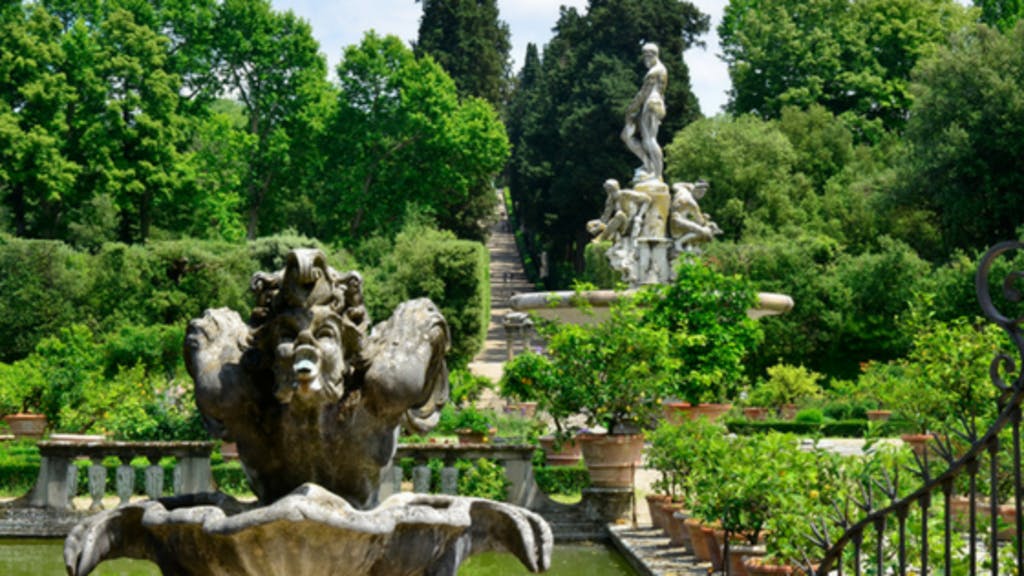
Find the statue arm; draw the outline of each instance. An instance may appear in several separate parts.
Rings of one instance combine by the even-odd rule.
[[[435,305],[426,298],[403,302],[388,320],[374,328],[368,339],[366,358],[369,365],[365,373],[363,389],[369,403],[373,410],[383,417],[398,421],[405,412],[414,425],[429,426],[431,416],[448,400],[449,386],[445,356],[450,346],[450,338],[447,324]]]

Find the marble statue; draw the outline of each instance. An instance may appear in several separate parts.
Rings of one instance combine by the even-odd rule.
[[[636,235],[651,199],[646,195],[629,189],[622,190],[617,180],[609,179],[604,184],[604,189],[606,193],[606,202],[604,211],[599,219],[589,221],[587,225],[588,231],[595,236],[593,242],[608,241],[618,243]]]
[[[186,366],[195,383],[196,404],[211,435],[236,442],[243,467],[258,502],[250,508],[218,493],[159,499],[103,512],[76,526],[65,543],[65,561],[70,574],[87,574],[102,558],[124,556],[153,559],[166,574],[320,574],[342,565],[346,574],[454,574],[461,559],[478,550],[497,549],[515,551],[531,570],[545,570],[550,557],[551,531],[539,516],[514,506],[469,498],[394,495],[378,507],[377,497],[382,470],[391,465],[401,425],[420,433],[432,428],[450,391],[445,357],[450,340],[447,322],[428,298],[403,302],[388,320],[373,327],[363,303],[362,280],[358,273],[334,271],[319,250],[294,250],[288,255],[285,268],[274,273],[256,273],[250,285],[257,299],[248,324],[232,309],[213,309],[188,324],[185,345]],[[282,563],[281,570],[265,569],[273,563]]]
[[[643,60],[648,69],[640,89],[627,108],[624,127],[621,133],[621,138],[629,149],[640,159],[642,164],[636,171],[634,182],[646,180],[663,180],[663,153],[656,139],[660,125],[666,114],[664,98],[668,80],[667,69],[659,58],[659,50],[656,44],[648,43],[642,47]]]
[[[644,182],[636,185],[637,190],[620,190],[617,180],[609,180],[604,184],[607,197],[604,212],[599,219],[588,221],[587,230],[595,236],[593,242],[610,241],[611,245],[606,252],[610,267],[620,273],[622,281],[635,288],[641,285],[671,282],[675,276],[675,262],[681,254],[699,253],[702,246],[722,233],[716,223],[699,208],[698,200],[704,197],[708,187],[706,182],[689,183],[683,182],[673,184],[671,195],[663,182]]]
[[[722,232],[714,221],[701,211],[697,201],[703,198],[708,188],[708,184],[702,180],[695,183],[676,183],[672,185],[672,199],[668,232],[673,241],[674,253],[693,252],[698,250],[701,245],[711,241],[714,237]]]

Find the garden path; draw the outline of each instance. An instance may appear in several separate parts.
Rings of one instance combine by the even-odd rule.
[[[486,341],[483,348],[469,365],[472,373],[487,377],[496,383],[502,375],[503,364],[507,358],[506,345],[502,321],[509,308],[510,297],[516,293],[533,291],[534,287],[527,279],[501,196],[499,191],[498,219],[491,228],[488,243],[490,258],[491,313]],[[488,390],[481,399],[481,403],[488,407],[502,407],[503,403],[494,391]]]

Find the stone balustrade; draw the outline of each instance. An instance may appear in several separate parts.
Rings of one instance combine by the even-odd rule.
[[[441,471],[441,493],[454,495],[457,491],[458,473],[454,462],[462,459],[474,462],[482,458],[496,462],[504,468],[509,487],[506,502],[529,508],[543,497],[534,480],[531,459],[536,446],[529,445],[474,444],[400,444],[391,467],[382,472],[381,488],[378,494],[380,502],[395,492],[402,491],[403,472],[398,463],[405,458],[412,458],[416,463],[413,469],[413,492],[428,492],[430,488],[431,472],[426,463],[433,459],[440,459],[444,465]]]
[[[23,505],[30,507],[64,510],[70,509],[78,483],[78,468],[74,463],[75,459],[85,458],[91,461],[88,471],[89,494],[92,498],[91,511],[101,510],[106,489],[108,472],[101,462],[108,457],[116,457],[121,463],[115,473],[116,491],[121,503],[125,503],[134,495],[135,470],[129,465],[134,458],[143,457],[150,462],[145,471],[145,493],[151,498],[159,498],[164,490],[164,473],[158,462],[164,457],[174,457],[177,461],[173,475],[173,490],[176,495],[211,491],[213,487],[210,458],[214,442],[119,442],[101,441],[91,442],[45,441],[38,443],[41,459],[40,472],[34,487],[22,500]]]

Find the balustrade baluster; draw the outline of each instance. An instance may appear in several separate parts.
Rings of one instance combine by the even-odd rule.
[[[74,460],[72,458],[68,463],[66,478],[67,501],[70,509],[74,507],[73,501],[75,496],[77,495],[77,488],[79,472]]]
[[[151,499],[157,499],[161,497],[163,493],[164,479],[164,473],[163,468],[159,465],[160,455],[147,455],[150,465],[145,468],[145,488],[147,496]]]
[[[135,476],[134,469],[130,466],[131,456],[120,456],[121,463],[116,470],[116,486],[117,494],[120,500],[119,505],[124,505],[128,503],[134,492]]]
[[[441,492],[444,494],[453,495],[457,495],[458,491],[458,470],[453,466],[447,465],[441,471],[440,482],[441,480]]]
[[[418,465],[413,468],[413,490],[417,493],[430,493],[431,474],[431,470],[425,465]]]
[[[96,455],[91,460],[92,463],[88,470],[89,491],[92,501],[89,509],[92,513],[103,509],[103,505],[102,500],[105,494],[107,477],[107,470],[102,464],[102,455]]]

